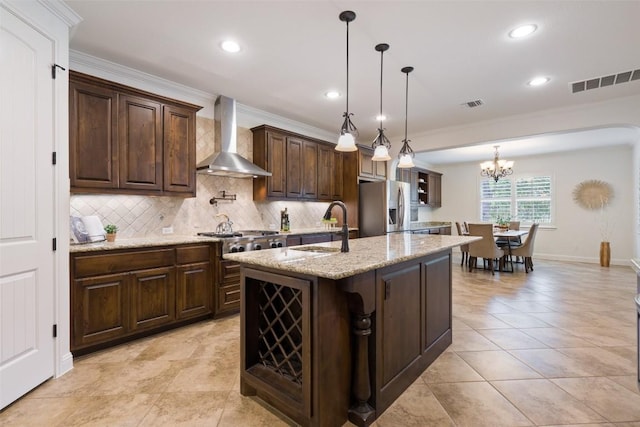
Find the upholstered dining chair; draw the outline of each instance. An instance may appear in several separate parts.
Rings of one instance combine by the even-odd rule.
[[[470,245],[466,244],[465,245],[461,245],[460,248],[462,256],[461,265],[462,266],[466,263],[468,263],[468,256],[469,246]],[[460,223],[459,222],[455,222],[458,234],[458,235],[462,236],[466,234],[463,229]]]
[[[539,224],[535,223],[531,225],[531,226],[524,243],[518,247],[512,247],[511,252],[512,256],[521,256],[524,260],[525,272],[528,273],[530,268],[533,272],[533,265],[532,258],[535,239],[537,231]]]
[[[477,268],[477,257],[487,261],[492,274],[493,276],[495,273],[493,268],[494,260],[498,260],[499,269],[503,270],[505,252],[496,245],[493,234],[493,224],[474,224],[468,224],[470,236],[482,236],[481,240],[469,243],[468,262],[470,272],[473,268]]]

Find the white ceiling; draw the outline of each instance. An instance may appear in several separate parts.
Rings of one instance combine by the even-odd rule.
[[[409,76],[409,100],[408,135],[503,117],[602,101],[640,94],[640,80],[574,94],[570,90],[570,82],[608,75],[640,68],[639,46],[640,42],[640,1],[365,1],[100,1],[65,1],[84,19],[72,32],[71,49],[82,52],[213,94],[223,94],[255,108],[337,133],[345,107],[345,97],[330,101],[323,96],[330,88],[346,93],[346,25],[337,18],[342,10],[353,10],[358,16],[350,25],[350,63],[349,106],[363,142],[371,141],[376,133],[380,91],[380,54],[373,49],[377,43],[388,43],[390,48],[384,55],[383,108],[388,118],[384,126],[395,145],[403,137],[405,114],[405,75],[399,70],[406,65],[416,68]],[[517,143],[519,147],[531,146],[532,150],[569,145],[552,140],[567,135],[551,135]],[[525,39],[514,40],[506,36],[509,30],[522,23],[536,23],[538,31]],[[222,51],[218,44],[228,36],[240,42],[243,50],[235,56]],[[544,87],[531,88],[525,83],[538,74],[552,78]],[[425,153],[428,163],[448,162],[446,154]],[[608,130],[608,141],[622,140],[627,129]],[[461,103],[482,98],[485,105],[471,109],[461,107]],[[476,161],[471,152],[481,149],[473,146],[467,154],[454,151],[456,162],[464,156]],[[582,140],[602,140],[602,133],[580,135]],[[482,160],[491,156],[492,148],[482,147]],[[501,150],[507,158],[508,154],[508,142],[502,141]]]

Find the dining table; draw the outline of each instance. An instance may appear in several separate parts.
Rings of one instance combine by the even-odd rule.
[[[510,243],[506,245],[509,258],[511,265],[511,272],[513,272],[512,248],[511,241],[514,240],[521,241],[522,237],[528,234],[528,230],[508,230],[494,229],[494,238],[499,239],[506,239]]]

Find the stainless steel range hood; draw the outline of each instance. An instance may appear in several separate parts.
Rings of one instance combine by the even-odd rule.
[[[208,157],[197,165],[196,169],[198,173],[220,176],[239,178],[251,178],[261,176],[271,176],[272,174],[264,170],[241,156],[237,152],[236,107],[236,100],[221,95],[216,99],[214,110],[215,128],[216,142],[220,141],[221,147],[221,151]]]

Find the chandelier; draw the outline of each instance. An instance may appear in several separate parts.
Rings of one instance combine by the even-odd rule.
[[[400,71],[406,74],[405,109],[405,133],[404,137],[403,144],[398,155],[399,159],[398,168],[412,168],[415,166],[413,162],[413,158],[415,155],[412,149],[409,144],[410,141],[407,136],[408,110],[408,79],[409,73],[415,69],[410,66],[405,66]]]
[[[488,161],[481,163],[481,176],[489,178],[493,178],[496,183],[500,178],[504,177],[513,173],[513,166],[514,162],[505,160],[499,158],[498,145],[493,147],[495,148],[495,152],[493,161]]]
[[[352,113],[349,112],[349,32],[349,23],[356,19],[356,14],[352,11],[343,11],[339,16],[340,21],[346,22],[346,104],[346,110],[343,114],[344,120],[340,130],[340,136],[337,144],[335,148],[336,151],[345,151],[343,152],[357,151],[357,147],[355,141],[359,134],[357,129],[351,120]]]

